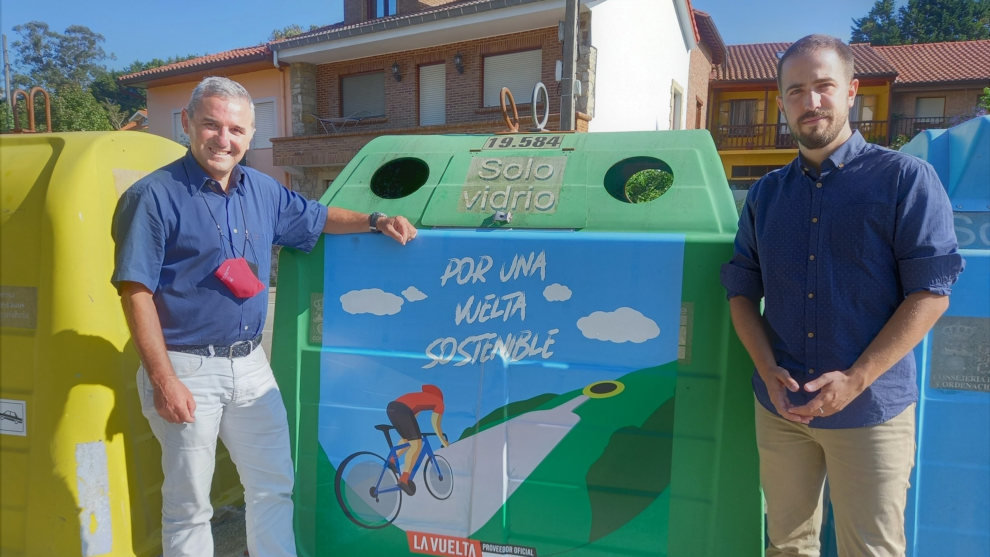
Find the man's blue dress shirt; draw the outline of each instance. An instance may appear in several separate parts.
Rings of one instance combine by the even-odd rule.
[[[742,295],[758,303],[764,297],[764,316],[769,325],[768,336],[777,361],[801,386],[826,372],[847,370],[863,352],[908,294],[923,290],[947,296],[964,265],[957,248],[950,202],[932,166],[920,159],[864,142],[858,131],[822,163],[818,177],[798,157],[792,163],[765,176],[751,187],[740,217],[733,259],[722,267],[721,279],[729,298]],[[844,409],[834,415],[812,420],[812,428],[846,428],[876,425],[895,417],[918,398],[914,353],[910,353],[884,373]],[[754,373],[753,384],[758,402],[776,414],[759,373]],[[802,391],[788,394],[792,403],[802,406],[818,394]]]
[[[251,168],[236,166],[231,174],[227,194],[204,171],[188,150],[186,155],[140,180],[123,193],[112,221],[112,235],[115,241],[115,267],[111,281],[117,289],[123,281],[138,282],[152,291],[167,345],[226,345],[253,338],[262,332],[268,305],[268,288],[248,299],[236,298],[213,273],[226,258],[243,257],[256,266],[258,277],[263,284],[270,284],[271,246],[276,244],[308,251],[314,247],[326,222],[327,207],[289,190],[270,177]]]

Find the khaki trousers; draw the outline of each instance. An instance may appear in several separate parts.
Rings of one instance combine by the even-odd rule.
[[[915,445],[915,404],[911,405],[899,415],[885,423],[869,427],[846,429],[817,429],[783,419],[768,411],[756,402],[756,434],[760,460],[760,475],[766,501],[769,543],[766,556],[818,557],[820,553],[820,535],[823,512],[823,486],[827,474],[834,515],[839,557],[904,557],[906,549],[904,517],[910,473],[914,465]]]

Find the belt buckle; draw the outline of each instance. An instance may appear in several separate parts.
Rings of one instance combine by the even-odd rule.
[[[252,340],[245,340],[243,341],[239,341],[234,343],[229,346],[228,353],[228,359],[233,359],[235,350],[241,345],[246,343],[249,347],[249,353],[252,346]]]

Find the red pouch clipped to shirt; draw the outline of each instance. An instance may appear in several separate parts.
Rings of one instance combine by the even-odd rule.
[[[266,287],[252,271],[244,257],[226,259],[213,274],[226,285],[231,292],[236,296],[243,299],[250,298],[261,292]]]

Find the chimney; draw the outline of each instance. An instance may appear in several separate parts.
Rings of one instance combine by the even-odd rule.
[[[370,19],[369,8],[372,0],[344,0],[344,25],[351,25],[361,23]]]

